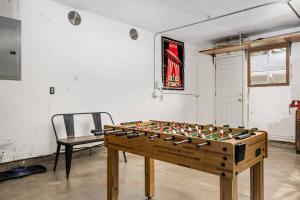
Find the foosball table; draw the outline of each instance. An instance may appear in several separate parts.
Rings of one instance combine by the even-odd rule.
[[[134,122],[122,123],[119,125],[107,125],[104,127],[105,143],[108,152],[107,159],[107,200],[118,200],[118,185],[119,151],[124,151],[145,157],[145,195],[149,198],[154,197],[154,159],[201,171],[216,175],[220,177],[220,200],[238,200],[237,183],[237,175],[250,168],[250,192],[251,200],[264,200],[264,158],[267,157],[268,147],[267,133],[256,129],[232,128],[225,126],[221,127],[210,125],[203,125],[162,121],[154,121],[140,122]]]

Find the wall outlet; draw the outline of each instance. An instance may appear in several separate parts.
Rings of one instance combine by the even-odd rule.
[[[50,87],[50,94],[53,95],[55,94],[55,87]]]

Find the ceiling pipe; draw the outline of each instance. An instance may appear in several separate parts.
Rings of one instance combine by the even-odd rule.
[[[258,36],[264,34],[273,33],[271,32],[285,31],[289,31],[289,33],[286,34],[288,34],[291,32],[289,30],[293,29],[300,28],[299,23],[298,25],[286,26],[281,26],[274,28],[266,29],[263,31],[252,33],[247,34],[247,37],[251,37]],[[294,30],[293,32],[295,32]]]
[[[287,3],[288,5],[297,17],[300,19],[300,15],[296,10],[290,3],[289,0]]]
[[[184,25],[177,27],[173,28],[158,32],[154,34],[154,70],[153,93],[153,97],[155,97],[156,81],[156,68],[155,70],[156,64],[155,64],[156,62],[156,37],[161,34],[164,33],[176,30],[185,28],[196,25],[211,21],[219,19],[233,15],[241,13],[252,10],[263,7],[276,4],[283,3],[283,1],[281,0],[277,1],[275,1],[263,4],[236,11],[218,16],[214,17],[208,17],[207,19]],[[179,93],[178,94],[184,95],[186,94]],[[193,96],[197,97],[197,93]],[[188,94],[186,95],[190,95],[192,94]],[[168,94],[167,92],[166,94]]]

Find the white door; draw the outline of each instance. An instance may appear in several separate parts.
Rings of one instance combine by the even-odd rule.
[[[243,86],[244,88],[243,79],[243,69],[244,55],[230,55],[232,56],[220,57],[215,57],[216,75],[215,79],[216,83],[215,86],[216,91],[215,96],[215,121],[217,125],[229,125],[233,127],[243,126]]]

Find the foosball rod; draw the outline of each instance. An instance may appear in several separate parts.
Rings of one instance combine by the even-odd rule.
[[[213,130],[207,129],[200,132],[203,133],[212,132],[217,130],[217,127],[213,127],[212,126]],[[210,134],[209,133],[209,135],[210,135]],[[207,134],[207,136],[208,136],[208,135]]]
[[[149,128],[153,130],[154,129],[159,129],[160,128],[159,125],[155,124],[151,125],[145,125],[140,127],[145,128]],[[163,127],[170,127],[165,124],[160,125]],[[137,127],[139,126],[134,126]]]
[[[136,122],[136,123],[130,126],[127,126],[127,128],[132,128],[140,126],[140,127],[144,127],[147,126],[145,127],[150,126],[156,126],[158,125],[151,123],[153,122]],[[123,125],[126,126],[126,124]],[[128,125],[130,125],[129,123]]]
[[[241,139],[239,140],[244,139],[250,137],[254,134],[255,134],[255,131],[249,132],[247,131],[249,130],[244,130],[246,131],[242,131],[235,134],[234,133],[232,138],[226,137],[219,140],[231,139],[233,138],[236,139]],[[242,137],[239,137],[240,136]]]
[[[191,137],[190,139],[189,137],[188,139],[176,142],[173,143],[175,146],[178,145],[186,143],[191,143],[192,141]],[[205,146],[209,146],[211,144],[209,143],[211,142],[207,141],[203,143],[201,143],[196,145],[197,148],[200,148]],[[167,138],[170,139],[172,138]]]
[[[207,135],[208,136],[212,136],[218,134],[222,134],[220,130],[219,132],[217,132]],[[222,133],[224,134],[233,132],[232,131],[232,129],[227,129],[229,130],[226,130]]]
[[[158,127],[151,129],[154,131],[161,130],[161,129],[165,130],[169,128],[169,126],[161,126],[163,127]]]

